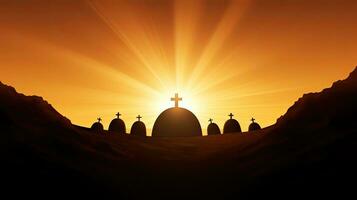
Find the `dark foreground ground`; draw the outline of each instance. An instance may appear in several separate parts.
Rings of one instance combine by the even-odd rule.
[[[335,197],[340,198],[355,197],[357,170],[357,72],[355,71],[345,80],[336,82],[332,87],[319,93],[308,94],[297,101],[275,125],[260,131],[249,133],[202,137],[170,138],[147,138],[109,133],[95,134],[73,125],[39,97],[28,97],[17,93],[14,89],[4,85],[0,87],[1,166],[0,177],[2,185],[0,190],[2,195],[33,197],[77,197],[81,198],[92,197],[115,199],[168,199],[177,198],[200,199],[274,198],[310,198]]]

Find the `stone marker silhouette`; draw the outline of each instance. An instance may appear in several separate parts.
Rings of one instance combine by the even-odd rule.
[[[183,100],[176,92],[174,97],[170,98],[171,101],[174,101],[175,105],[174,107],[167,109],[160,114],[156,120],[153,127],[152,132],[152,137],[169,137],[192,136],[202,136],[202,130],[199,122],[195,115],[190,111],[186,109],[179,107],[179,101]]]
[[[217,124],[213,123],[213,119],[211,118],[208,120],[210,123],[207,128],[207,134],[210,135],[220,135],[221,133],[219,128]]]
[[[120,118],[121,114],[118,112],[114,115],[116,115],[116,118],[112,120],[109,126],[108,130],[112,132],[124,134],[126,134],[126,127],[124,121],[121,119]]]
[[[145,124],[141,121],[140,121],[142,117],[141,115],[138,115],[136,118],[139,120],[135,122],[134,123],[131,128],[130,134],[135,135],[142,136],[146,136],[146,128]]]
[[[103,120],[99,117],[97,118],[97,122],[96,122],[91,126],[91,130],[95,132],[99,132],[103,131],[103,126],[100,122]]]
[[[249,126],[248,131],[254,131],[262,129],[261,128],[259,124],[255,122],[255,120],[252,116],[251,120],[252,122]]]
[[[223,133],[237,133],[242,132],[241,129],[240,125],[237,120],[233,119],[233,115],[234,116],[231,112],[228,116],[231,118],[225,122],[223,130]]]

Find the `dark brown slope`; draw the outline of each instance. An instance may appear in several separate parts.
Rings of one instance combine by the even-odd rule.
[[[357,107],[357,68],[354,70],[347,79],[335,82],[331,88],[325,89],[321,92],[317,93],[312,93],[306,94],[296,102],[293,106],[288,109],[287,113],[278,120],[277,125],[280,126],[288,126],[291,128],[303,128],[307,129],[323,127],[329,127],[338,129],[355,128],[357,127],[356,119]]]
[[[68,126],[71,124],[70,121],[57,112],[54,108],[40,97],[36,96],[26,96],[22,94],[17,93],[15,89],[9,86],[4,85],[0,81],[0,105],[1,103],[0,112],[1,122],[3,128],[9,128],[13,125],[20,125],[25,127],[35,125],[38,129],[40,126],[55,125]]]
[[[263,172],[259,178],[260,183],[253,182],[255,189],[259,188],[267,193],[271,193],[277,186],[291,197],[296,195],[306,197],[313,194],[320,198],[336,195],[340,198],[353,195],[354,187],[354,181],[357,177],[356,167],[357,167],[357,92],[357,67],[351,72],[347,79],[335,82],[331,87],[317,93],[304,94],[293,106],[288,109],[287,113],[277,120],[277,122],[265,136],[264,140],[259,143],[255,151],[252,155],[256,156],[257,160],[265,155],[271,154],[271,160],[265,163],[264,167],[267,171]]]
[[[26,97],[16,93],[13,89],[3,85],[0,86],[0,103],[1,135],[10,136],[1,141],[3,157],[1,175],[3,182],[8,183],[5,191],[26,191],[37,196],[45,191],[59,195],[76,194],[82,197],[97,195],[106,196],[111,194],[115,198],[129,198],[133,199],[174,197],[215,199],[244,197],[271,196],[276,198],[314,195],[325,196],[336,194],[342,197],[351,193],[354,185],[348,182],[356,178],[357,144],[356,119],[357,82],[356,69],[346,80],[335,83],[333,87],[318,93],[305,95],[289,109],[287,113],[273,126],[255,133],[238,135],[233,134],[218,136],[182,138],[144,138],[125,135],[97,135],[71,125],[69,121],[60,115],[47,103],[36,97]]]

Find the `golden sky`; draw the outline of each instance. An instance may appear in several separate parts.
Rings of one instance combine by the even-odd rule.
[[[303,93],[319,91],[328,86],[335,80],[345,78],[357,63],[357,1],[327,0],[239,0],[235,1],[213,0],[204,1],[166,0],[133,0],[129,1],[111,0],[50,0],[1,0],[0,8],[0,81],[13,86],[19,91],[29,95],[36,94],[44,97],[60,112],[76,124],[90,126],[100,115],[106,128],[117,111],[121,112],[128,129],[136,119],[136,115],[141,114],[148,129],[152,128],[154,121],[161,111],[174,105],[169,99],[177,92],[183,99],[180,105],[194,112],[205,130],[210,116],[222,128],[228,114],[232,111],[245,132],[249,124],[249,120],[252,116],[264,127],[273,124]]]

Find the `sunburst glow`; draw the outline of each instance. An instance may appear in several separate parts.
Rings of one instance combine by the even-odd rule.
[[[0,51],[2,81],[12,84],[22,92],[43,96],[75,123],[88,127],[98,116],[102,117],[106,128],[117,111],[121,111],[129,129],[138,114],[142,115],[148,129],[151,129],[156,117],[164,110],[174,105],[169,99],[177,92],[183,99],[179,106],[189,109],[197,115],[204,129],[211,117],[221,128],[232,111],[242,126],[246,130],[253,115],[262,126],[267,126],[275,122],[276,118],[283,114],[291,103],[304,92],[313,91],[326,87],[333,80],[340,78],[354,67],[356,58],[356,48],[353,44],[357,30],[351,25],[349,30],[338,28],[338,19],[354,25],[353,17],[343,18],[348,14],[355,15],[353,7],[343,10],[344,15],[339,15],[339,9],[334,6],[334,12],[329,12],[329,5],[320,5],[312,14],[304,9],[314,3],[302,2],[300,7],[287,5],[282,9],[280,1],[269,0],[269,4],[252,0],[206,0],[188,1],[184,0],[122,1],[111,1],[90,0],[86,1],[65,1],[36,3],[29,1],[4,5],[0,7],[2,30],[0,40],[3,47]],[[338,41],[350,36],[351,42],[345,45],[339,45]],[[326,32],[333,37],[337,44],[331,44]],[[314,19],[316,23],[303,21],[304,17]],[[323,74],[318,81],[315,77],[314,73]],[[300,13],[302,17],[296,17],[293,13]]]

